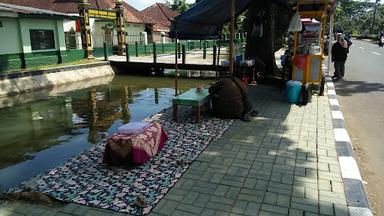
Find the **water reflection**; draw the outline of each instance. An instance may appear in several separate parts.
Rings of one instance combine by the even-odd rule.
[[[102,140],[102,137],[113,133],[122,125],[131,121],[140,121],[170,106],[174,92],[172,88],[174,80],[158,78],[124,77],[116,76],[110,84],[102,84],[91,87],[85,84],[88,87],[79,90],[78,87],[74,90],[62,88],[54,94],[47,92],[44,97],[40,96],[32,96],[27,100],[19,100],[12,106],[5,106],[0,109],[0,191],[11,187],[67,160],[72,156],[76,155]],[[182,88],[187,89],[208,81],[194,81],[181,82]],[[5,101],[15,100],[12,98],[6,98]]]
[[[159,93],[157,88],[154,88],[154,92],[155,100],[154,99],[155,104],[158,104],[159,102]]]
[[[88,141],[92,143],[97,143],[99,139],[98,138],[97,124],[98,116],[97,106],[96,93],[97,95],[96,89],[91,89],[93,90],[89,92],[88,100],[89,116],[89,121],[88,119],[89,126]]]
[[[121,101],[122,113],[122,117],[124,124],[125,124],[129,123],[130,117],[131,119],[131,114],[129,108],[129,98],[131,98],[132,94],[132,90],[126,86],[125,85],[122,89],[122,97]]]

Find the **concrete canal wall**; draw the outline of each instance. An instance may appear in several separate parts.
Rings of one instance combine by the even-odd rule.
[[[111,66],[110,66],[109,62],[100,62],[102,63],[97,63],[73,66],[56,68],[43,70],[25,72],[21,73],[10,74],[2,75],[0,77],[0,97],[35,91],[47,88],[52,88],[56,86],[65,85],[76,82],[90,80],[97,78],[109,76],[109,77],[113,77],[115,73]]]

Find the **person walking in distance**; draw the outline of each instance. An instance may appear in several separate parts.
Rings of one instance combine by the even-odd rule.
[[[344,39],[342,33],[338,33],[336,36],[336,41],[334,45],[333,43],[332,50],[332,54],[331,59],[332,57],[332,62],[334,62],[334,66],[335,70],[334,74],[332,77],[332,79],[339,80],[343,78],[344,77],[345,69],[345,62],[347,58],[347,50],[348,48],[346,47]]]

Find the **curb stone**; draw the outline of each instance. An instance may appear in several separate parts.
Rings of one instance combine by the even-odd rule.
[[[342,113],[340,107],[337,97],[334,84],[330,76],[326,76],[326,82],[330,107],[331,107],[333,127],[337,153],[341,171],[349,213],[352,216],[373,216],[365,190],[361,175],[356,161],[353,154],[353,149],[351,141],[345,125],[345,121]]]

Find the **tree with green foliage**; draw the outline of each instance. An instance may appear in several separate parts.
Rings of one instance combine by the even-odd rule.
[[[361,35],[362,34],[377,34],[381,31],[383,31],[384,23],[384,7],[379,0],[376,0],[376,2],[362,1],[344,0],[340,0],[340,4],[335,13],[335,30],[351,31],[355,34]]]
[[[186,0],[174,0],[171,2],[167,0],[166,5],[173,10],[177,11],[181,13],[185,11],[191,7],[191,4],[186,3]]]

